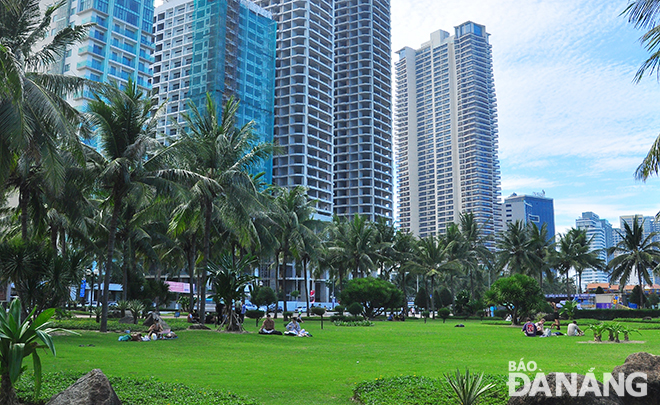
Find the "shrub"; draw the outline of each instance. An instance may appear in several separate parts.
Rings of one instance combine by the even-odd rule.
[[[353,321],[362,321],[364,318],[360,316],[354,316],[336,315],[332,315],[330,318],[331,322],[340,321],[352,322]]]
[[[255,319],[255,326],[258,326],[258,320],[264,316],[264,311],[258,310],[248,310],[245,312],[245,316],[251,319]]]
[[[291,311],[284,311],[283,314],[284,320],[288,320],[289,318],[293,316],[293,312]]]
[[[344,310],[345,312],[345,307],[341,305],[337,305],[334,307],[334,311],[340,315],[343,315]]]
[[[257,401],[249,398],[225,391],[209,388],[202,389],[189,387],[179,383],[164,383],[152,378],[144,379],[129,377],[108,377],[113,388],[123,404],[139,404],[146,405],[169,404],[204,405],[208,404],[229,405],[258,405]],[[54,395],[66,389],[83,375],[69,372],[63,373],[44,374],[42,390],[37,403],[45,403]],[[30,401],[34,392],[34,385],[30,379],[21,379],[17,385],[17,393],[21,401]]]
[[[447,318],[450,316],[450,310],[447,308],[440,308],[438,311],[438,316],[443,319],[443,323],[445,323]]]
[[[320,306],[314,306],[316,307],[311,307],[311,312],[316,315],[321,316],[325,315],[326,309]]]
[[[353,302],[347,307],[347,311],[352,314],[352,315],[357,316],[363,313],[364,308],[363,307],[359,302]]]
[[[597,309],[593,310],[577,310],[575,313],[575,319],[584,319],[584,318],[604,321],[605,320],[612,320],[616,318],[635,318],[640,319],[646,317],[651,317],[653,318],[660,317],[660,310],[652,309],[633,310],[629,309]]]
[[[508,311],[504,309],[496,309],[494,312],[494,317],[497,318],[505,319],[507,317],[508,313]]]

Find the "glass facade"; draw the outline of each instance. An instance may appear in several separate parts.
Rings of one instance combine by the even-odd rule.
[[[156,54],[154,68],[154,89],[161,103],[167,102],[166,111],[158,126],[160,132],[167,137],[176,137],[177,130],[173,122],[180,121],[180,113],[186,109],[188,99],[200,108],[204,108],[206,93],[210,93],[217,106],[222,106],[232,95],[240,102],[236,124],[241,126],[252,121],[261,141],[273,142],[274,111],[276,23],[268,12],[245,0],[172,0],[158,7],[153,24],[156,41]],[[265,182],[272,183],[272,158],[255,172],[265,172]]]

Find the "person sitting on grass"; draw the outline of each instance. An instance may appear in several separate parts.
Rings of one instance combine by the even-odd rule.
[[[567,336],[583,336],[584,332],[579,328],[576,321],[575,320],[570,324],[568,325],[567,332]]]
[[[528,337],[536,337],[536,327],[534,323],[532,323],[530,318],[527,318],[525,323],[522,328],[522,332]]]
[[[159,320],[155,320],[155,321],[149,328],[147,334],[150,338],[152,334],[156,334],[157,338],[160,338],[162,334],[163,330],[163,328]]]
[[[282,332],[278,331],[275,330],[275,325],[274,321],[270,316],[270,314],[267,314],[258,333],[260,334],[273,335],[282,335]]]
[[[301,329],[299,322],[299,318],[293,317],[290,323],[285,326],[287,330],[284,334],[291,335],[302,337],[311,336],[305,329]]]

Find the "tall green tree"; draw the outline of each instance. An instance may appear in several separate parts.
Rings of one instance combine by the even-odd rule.
[[[114,264],[116,235],[125,199],[138,189],[157,187],[160,191],[172,186],[168,182],[164,182],[161,170],[163,164],[161,155],[152,151],[159,149],[160,145],[155,139],[158,108],[154,101],[140,91],[135,83],[130,80],[123,91],[114,85],[99,91],[88,105],[89,119],[100,141],[100,152],[90,147],[85,147],[88,158],[88,167],[97,173],[98,188],[107,194],[102,206],[111,212],[107,226],[107,245],[105,257],[104,282],[102,301],[102,313],[100,329],[104,333],[107,329],[108,299],[110,278]]]
[[[631,0],[622,14],[627,16],[628,22],[638,29],[647,30],[640,39],[643,47],[651,54],[643,63],[638,70],[634,78],[635,82],[639,82],[648,71],[651,75],[654,71],[660,80],[660,34],[660,1],[656,0]],[[660,168],[660,137],[658,137],[653,144],[647,155],[635,172],[635,178],[645,181],[652,175],[658,175]]]
[[[0,191],[6,186],[5,182],[9,174],[13,177],[12,184],[18,189],[21,230],[23,240],[28,240],[29,205],[30,195],[38,187],[48,188],[53,194],[61,190],[64,182],[64,163],[59,149],[64,147],[75,151],[78,158],[82,163],[82,155],[77,135],[78,112],[65,101],[64,96],[82,90],[87,81],[82,78],[46,73],[51,64],[63,56],[68,46],[75,44],[83,38],[88,25],[64,27],[49,41],[43,42],[50,30],[50,22],[55,11],[67,3],[62,2],[47,8],[42,15],[39,0],[5,0],[0,10],[0,129]]]
[[[653,232],[645,237],[642,223],[642,218],[635,216],[632,222],[632,226],[625,221],[623,232],[617,231],[621,237],[621,241],[615,246],[608,249],[608,254],[614,255],[614,258],[608,263],[607,268],[611,270],[610,276],[612,281],[618,280],[621,291],[631,277],[636,273],[639,288],[639,302],[644,302],[643,291],[643,281],[652,286],[653,282],[651,278],[652,271],[659,268],[660,264],[660,242],[652,241],[657,234]]]
[[[552,253],[551,264],[559,273],[565,276],[566,290],[567,297],[570,301],[569,272],[573,269],[579,275],[585,268],[592,268],[602,270],[604,267],[604,263],[598,256],[598,252],[592,249],[590,245],[590,241],[587,237],[586,230],[573,228],[565,234],[561,235],[557,247],[559,249]]]
[[[446,272],[460,268],[460,262],[457,260],[451,260],[449,248],[444,238],[440,236],[429,235],[419,240],[417,254],[414,260],[417,272],[423,275],[431,281],[430,290],[427,286],[426,291],[435,291],[435,278],[442,275]],[[426,295],[427,301],[425,307],[435,312],[436,307],[432,296]],[[428,301],[430,297],[431,302]]]
[[[470,296],[474,298],[475,292],[474,282],[475,276],[479,269],[479,265],[492,260],[492,254],[486,246],[482,228],[475,218],[474,213],[470,212],[462,212],[459,217],[459,226],[461,237],[460,243],[464,244],[465,253],[461,258],[460,263],[464,272],[467,273],[470,283]]]
[[[501,235],[496,245],[497,251],[497,264],[500,269],[507,268],[510,275],[517,274],[531,274],[537,263],[537,258],[534,252],[534,246],[524,222],[516,219],[516,221],[507,223],[507,228]]]
[[[550,272],[549,259],[551,250],[554,246],[554,244],[548,235],[547,225],[545,222],[540,228],[534,223],[532,222],[528,224],[527,229],[529,233],[530,242],[529,246],[535,255],[534,266],[539,277],[539,283],[542,290],[543,288],[543,277]]]
[[[314,218],[316,202],[309,199],[305,188],[300,186],[289,188],[278,188],[275,192],[273,219],[276,225],[275,235],[278,242],[277,257],[281,255],[280,274],[282,281],[282,291],[286,294],[287,283],[286,269],[290,259],[295,259],[302,264],[305,282],[305,289],[307,290],[307,266],[312,256],[312,250],[317,246],[318,238],[314,232],[317,222]],[[287,301],[285,295],[284,304],[284,311],[287,311]],[[309,296],[307,292],[307,301]]]
[[[246,297],[246,286],[257,278],[249,274],[256,261],[253,256],[245,256],[236,261],[231,253],[225,252],[220,258],[218,264],[209,263],[210,280],[216,297],[216,302],[224,301],[225,320],[223,325],[227,331],[241,331],[243,328],[234,309],[240,307],[240,300]]]
[[[170,147],[172,156],[182,157],[182,166],[194,175],[186,182],[190,192],[187,199],[177,209],[174,216],[176,221],[187,216],[186,212],[198,209],[202,229],[200,275],[200,314],[204,315],[208,264],[211,254],[211,237],[213,228],[216,227],[228,232],[232,240],[244,247],[258,243],[258,238],[252,217],[259,204],[258,191],[250,172],[260,166],[263,161],[272,155],[274,148],[272,143],[260,142],[258,136],[254,131],[254,121],[239,127],[236,120],[239,104],[232,96],[221,111],[211,96],[207,93],[205,105],[201,108],[189,101],[188,112],[181,114],[182,122],[180,139]],[[232,257],[235,250],[232,246]]]

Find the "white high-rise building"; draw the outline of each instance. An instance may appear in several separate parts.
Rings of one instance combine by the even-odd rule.
[[[393,220],[393,176],[391,102],[391,53],[390,0],[335,0],[335,45],[334,60],[335,64],[334,105],[334,213],[340,216],[364,215],[373,220],[379,217]]]
[[[334,58],[334,0],[257,0],[256,4],[271,12],[277,23],[275,102],[275,116],[274,139],[283,149],[282,153],[273,158],[273,184],[281,186],[306,186],[309,197],[317,201],[317,214],[320,219],[330,220],[333,213],[333,114],[334,98],[333,94]]]
[[[398,219],[400,227],[419,236],[444,233],[448,223],[458,221],[460,212],[472,212],[481,224],[486,235],[493,235],[501,228],[500,179],[496,102],[492,65],[491,47],[485,27],[470,21],[455,27],[455,36],[441,30],[432,33],[430,40],[417,49],[406,47],[399,51],[399,60],[396,64],[395,130],[398,183]]]
[[[599,257],[606,266],[611,257],[607,254],[606,249],[613,246],[613,234],[612,225],[605,219],[600,219],[599,216],[592,212],[583,212],[581,218],[576,219],[576,228],[586,230],[591,249],[599,251]],[[581,280],[583,291],[589,283],[609,283],[609,274],[605,271],[590,268],[583,270]]]

